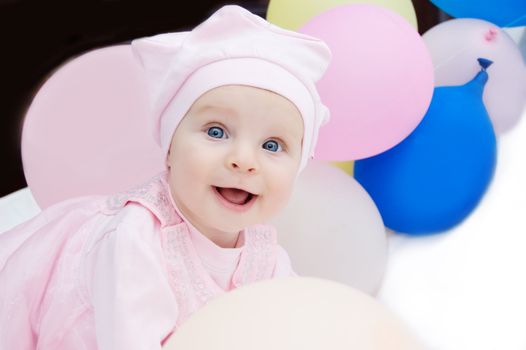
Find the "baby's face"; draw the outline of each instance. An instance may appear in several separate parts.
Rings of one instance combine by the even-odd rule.
[[[210,90],[197,99],[179,125],[173,137],[168,157],[169,183],[174,201],[185,217],[199,230],[218,245],[237,235],[239,231],[250,225],[265,222],[283,208],[290,196],[299,166],[302,152],[303,122],[300,114],[294,104],[282,96],[264,89],[237,85],[227,85]]]

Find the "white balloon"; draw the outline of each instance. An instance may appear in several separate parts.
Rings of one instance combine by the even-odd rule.
[[[227,293],[212,301],[189,318],[172,336],[164,346],[165,350],[301,350],[318,350],[322,349],[339,350],[359,349],[364,350],[380,350],[397,349],[412,350],[423,349],[406,327],[383,306],[368,295],[336,282],[312,278],[286,278],[255,283]]]
[[[320,161],[311,161],[298,179],[295,190],[288,205],[272,222],[277,228],[279,242],[289,252],[294,270],[300,275],[324,278],[338,281],[359,289],[369,294],[375,294],[380,287],[387,259],[387,245],[386,232],[379,211],[370,197],[356,180],[340,169]]]
[[[477,61],[479,57],[490,59],[494,62],[488,69],[489,80],[484,89],[483,100],[496,132],[501,133],[511,129],[519,120],[526,103],[526,67],[519,48],[508,33],[492,23],[483,20],[463,18],[445,21],[429,30],[422,36],[430,52],[435,70],[435,86],[442,86],[460,85],[469,81],[481,69]]]

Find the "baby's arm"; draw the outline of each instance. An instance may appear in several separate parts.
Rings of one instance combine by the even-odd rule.
[[[89,259],[93,260],[91,275],[91,299],[94,311],[98,349],[102,350],[125,349],[161,349],[161,341],[173,330],[177,317],[177,305],[167,279],[161,257],[162,252],[157,223],[144,208],[132,205],[125,208],[128,212],[125,219],[117,227],[106,234],[97,244]]]
[[[276,262],[276,266],[274,272],[273,278],[294,277],[298,277],[298,276],[292,267],[289,255],[284,248],[278,245],[278,249]]]

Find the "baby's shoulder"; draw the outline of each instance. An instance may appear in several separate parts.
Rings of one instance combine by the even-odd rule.
[[[145,206],[140,203],[136,202],[129,202],[117,210],[113,211],[110,215],[112,218],[111,223],[114,225],[132,225],[138,222],[149,222],[155,219],[155,215]]]
[[[133,236],[137,234],[155,231],[159,225],[156,217],[148,208],[137,202],[130,202],[118,209],[113,209],[110,211],[103,209],[101,213],[105,218],[104,223],[98,230],[101,235],[106,235],[123,234],[131,238]]]
[[[106,257],[113,264],[122,265],[132,257],[139,258],[139,256],[150,255],[154,252],[158,254],[161,248],[160,231],[160,226],[154,215],[145,207],[138,203],[130,202],[117,211],[113,212],[111,215],[103,214],[103,217],[90,233],[83,252],[83,265],[92,266],[87,269],[92,271],[100,259]]]
[[[126,221],[132,221],[140,219],[150,221],[152,220],[157,221],[164,226],[172,225],[180,222],[181,219],[175,210],[163,179],[163,174],[161,174],[142,185],[127,191],[118,193],[107,198],[104,212],[110,215],[115,215],[118,221],[126,219]]]

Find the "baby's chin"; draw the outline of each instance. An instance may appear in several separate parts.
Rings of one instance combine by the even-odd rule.
[[[201,219],[207,221],[207,227],[212,227],[219,231],[226,233],[224,234],[233,233],[238,233],[252,226],[269,223],[273,219],[283,210],[285,204],[281,203],[281,205],[275,205],[271,208],[262,206],[260,202],[256,202],[254,206],[244,213],[238,213],[231,211],[219,211],[211,210],[206,217],[201,217]],[[258,201],[262,199],[259,197]]]

